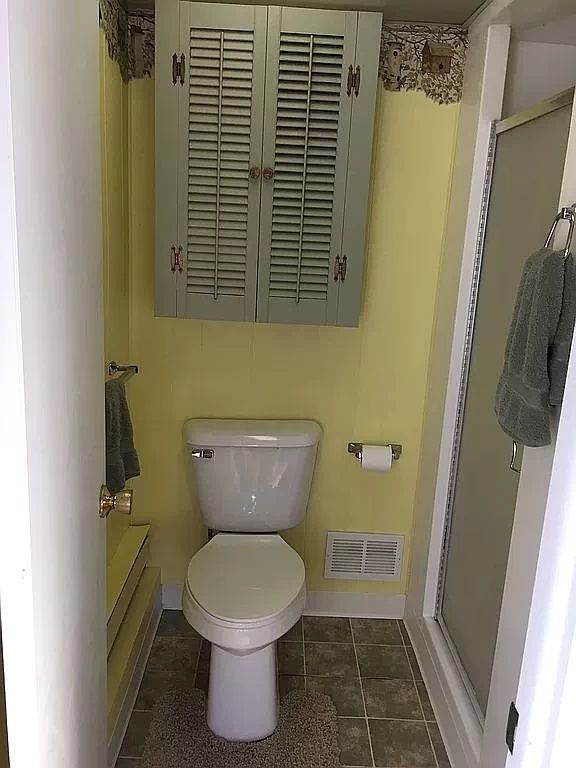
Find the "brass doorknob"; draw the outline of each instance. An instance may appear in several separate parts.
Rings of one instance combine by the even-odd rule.
[[[271,167],[267,167],[263,169],[262,174],[264,179],[267,180],[271,180],[274,175],[274,171]]]
[[[260,177],[261,173],[261,169],[260,168],[255,166],[255,167],[250,168],[249,173],[250,178],[254,180],[256,180]]]
[[[122,514],[130,514],[131,510],[133,494],[133,490],[122,490],[115,494],[111,494],[105,485],[102,485],[100,490],[99,503],[99,517],[106,518],[112,511],[116,511]]]

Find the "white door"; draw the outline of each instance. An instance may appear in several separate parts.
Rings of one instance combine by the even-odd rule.
[[[98,0],[0,0],[0,413],[0,471],[1,483],[0,588],[7,713],[11,768],[103,768],[105,764],[105,522],[98,517],[98,492],[104,476],[102,303],[98,89]]]

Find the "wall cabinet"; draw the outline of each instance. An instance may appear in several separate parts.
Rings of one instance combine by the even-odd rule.
[[[357,325],[360,313],[381,22],[379,13],[197,3],[157,0],[156,125],[156,314],[203,319],[343,325]]]

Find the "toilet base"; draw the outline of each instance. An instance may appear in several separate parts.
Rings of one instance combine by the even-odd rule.
[[[278,696],[276,672],[276,643],[274,642],[262,648],[244,653],[233,652],[212,644],[211,655],[207,718],[209,727],[215,735],[230,741],[254,741],[266,738],[274,732],[278,719]]]

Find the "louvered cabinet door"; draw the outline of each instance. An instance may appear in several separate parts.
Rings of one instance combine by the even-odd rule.
[[[346,203],[343,228],[342,257],[347,259],[344,279],[339,280],[337,324],[344,326],[357,326],[360,318],[363,280],[367,243],[367,233],[373,141],[381,34],[382,17],[381,13],[359,12],[358,25],[354,70],[359,76],[358,96],[355,89],[353,98],[346,189]]]
[[[267,8],[258,7],[180,2],[180,41],[186,64],[179,100],[178,228],[183,257],[183,270],[178,274],[177,315],[184,317],[227,320],[255,320],[260,192],[260,178],[249,172],[261,166],[263,103]]]
[[[347,93],[349,67],[354,65],[357,13],[286,8],[269,8],[266,78],[266,107],[264,120],[263,165],[258,296],[258,321],[333,325],[337,322],[338,281],[333,278],[335,265],[342,255],[341,251],[352,96]]]

